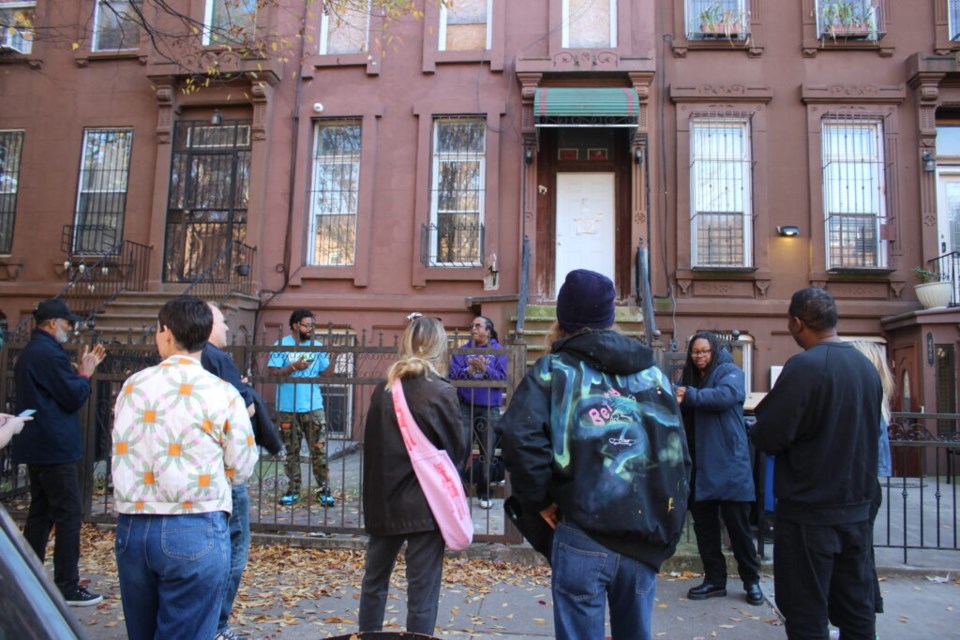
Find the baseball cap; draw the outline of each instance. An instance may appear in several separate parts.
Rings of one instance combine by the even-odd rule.
[[[57,319],[62,318],[67,320],[76,325],[82,321],[82,317],[76,314],[70,312],[69,308],[66,302],[61,299],[49,299],[39,303],[33,313],[35,321],[39,323],[51,319]]]

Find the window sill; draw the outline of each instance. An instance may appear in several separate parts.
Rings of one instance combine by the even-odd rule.
[[[676,280],[680,296],[686,298],[709,297],[721,297],[749,299],[765,299],[771,280],[770,270],[757,267],[735,267],[717,268],[694,267],[689,269],[681,269],[677,271]]]
[[[381,57],[379,53],[369,52],[362,52],[349,54],[319,54],[310,57],[304,65],[304,79],[314,78],[312,70],[328,68],[365,66],[367,75],[378,75],[380,71],[380,63]]]
[[[124,60],[122,59],[138,60],[141,65],[147,64],[147,55],[138,49],[133,50],[99,51],[87,51],[74,55],[75,64],[79,67],[86,67],[92,62]]]
[[[708,51],[712,52],[723,51],[745,51],[749,57],[760,57],[763,53],[764,48],[757,45],[750,36],[744,39],[724,38],[694,39],[683,39],[672,46],[673,56],[680,58],[686,57],[689,51]]]
[[[831,268],[826,271],[826,275],[830,276],[862,277],[867,277],[876,278],[885,277],[895,272],[895,269],[887,268],[862,268]]]

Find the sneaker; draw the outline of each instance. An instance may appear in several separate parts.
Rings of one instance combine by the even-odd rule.
[[[76,588],[71,595],[64,595],[65,602],[69,606],[75,606],[75,607],[96,605],[102,602],[104,596],[88,591],[86,587],[81,585]]]
[[[235,632],[228,628],[217,633],[214,640],[241,640],[242,636],[237,635]]]
[[[493,501],[488,498],[481,498],[479,501],[479,506],[481,509],[490,510],[493,506]]]
[[[290,506],[297,502],[300,498],[300,494],[298,492],[294,492],[288,491],[279,499],[279,504],[282,506]]]
[[[326,508],[334,507],[336,503],[335,499],[332,495],[328,487],[324,487],[317,490],[317,497],[320,505]]]

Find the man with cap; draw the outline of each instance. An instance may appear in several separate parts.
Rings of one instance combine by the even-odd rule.
[[[557,322],[550,353],[539,360],[521,382],[502,421],[511,427],[503,431],[503,457],[511,478],[511,486],[523,512],[538,513],[554,531],[551,556],[555,630],[558,639],[604,638],[605,605],[609,604],[612,639],[650,640],[657,573],[662,562],[674,553],[683,529],[691,464],[679,409],[666,375],[655,366],[651,349],[613,329],[616,292],[612,280],[594,271],[576,270],[569,273],[557,297]]]
[[[42,564],[51,530],[55,525],[54,581],[69,606],[94,606],[102,601],[102,596],[91,592],[79,582],[80,533],[82,512],[78,464],[84,452],[78,414],[91,392],[90,378],[106,355],[102,345],[84,346],[77,367],[72,364],[64,347],[81,317],[70,312],[67,303],[58,298],[40,302],[33,314],[36,325],[27,344],[19,355],[15,364],[16,411],[35,410],[34,420],[12,440],[14,462],[27,465],[31,499],[23,534]]]

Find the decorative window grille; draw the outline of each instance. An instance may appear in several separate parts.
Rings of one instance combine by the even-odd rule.
[[[949,36],[951,40],[956,40],[960,39],[960,0],[948,0],[948,22]]]
[[[691,130],[691,225],[692,261],[694,267],[752,267],[752,172],[750,124],[749,116],[725,115],[721,116],[698,116],[693,119]]]
[[[34,35],[35,1],[16,1],[2,0],[0,4],[0,51],[8,50],[23,54],[29,54],[32,50],[32,43]]]
[[[881,240],[881,225],[886,223],[885,182],[882,122],[878,119],[853,116],[830,115],[824,119],[822,128],[823,184],[827,269],[847,269],[882,268],[886,266],[885,248],[886,242]]]
[[[562,16],[561,47],[566,48],[594,48],[617,47],[617,0],[562,0]]]
[[[475,116],[447,117],[435,117],[433,125],[433,160],[432,164],[430,224],[425,230],[423,246],[427,251],[424,262],[431,266],[453,266],[458,267],[479,266],[482,261],[485,194],[485,157],[486,123],[484,118]]]
[[[20,166],[24,135],[24,131],[0,131],[0,254],[10,254],[12,250],[12,245],[19,181]]]
[[[133,137],[133,129],[86,129],[84,133],[82,163],[79,179],[73,249],[73,254],[105,254],[113,251],[123,235],[123,229]]]
[[[441,5],[440,9],[439,32],[439,51],[468,50],[486,50],[491,48],[492,0],[458,0],[454,3]]]
[[[343,266],[354,264],[360,176],[361,146],[361,124],[359,120],[330,119],[317,121],[314,126],[314,138],[310,200],[309,262],[316,265]]]
[[[95,25],[92,50],[97,51],[131,50],[139,48],[142,4],[142,0],[98,0],[95,9]]]
[[[885,22],[883,17],[881,0],[816,0],[817,33],[819,38],[830,39],[879,40],[885,33]]]
[[[329,11],[323,13],[321,24],[320,55],[334,54],[353,54],[365,52],[369,49],[369,35],[370,5],[369,0],[362,5],[358,4],[344,6],[337,14]]]
[[[254,36],[258,0],[206,0],[204,23],[203,44],[207,46],[214,45],[231,45],[242,44],[251,40]]]
[[[750,9],[748,0],[686,0],[685,9],[685,23],[686,39],[691,40],[700,40],[721,39],[742,40],[748,37],[750,29]]]

